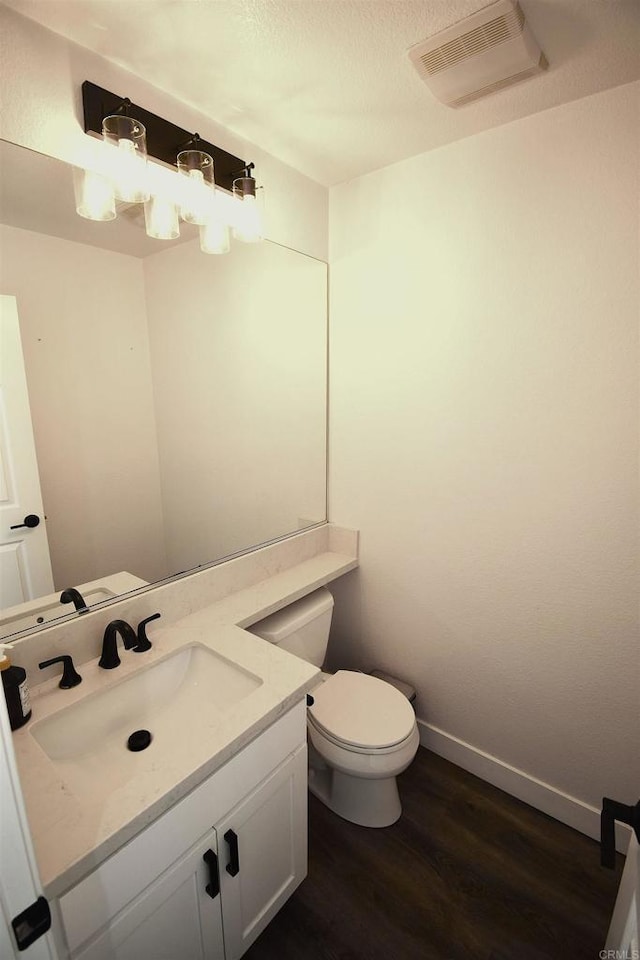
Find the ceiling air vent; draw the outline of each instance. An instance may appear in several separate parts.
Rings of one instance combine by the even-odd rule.
[[[523,11],[515,0],[498,0],[488,6],[409,49],[409,56],[420,75],[435,96],[448,106],[459,107],[546,70],[548,64],[527,25]]]

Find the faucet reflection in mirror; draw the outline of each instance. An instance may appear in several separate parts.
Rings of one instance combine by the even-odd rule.
[[[73,172],[77,212],[82,218],[104,222],[116,219],[118,208],[127,209],[131,204],[144,203],[146,234],[154,239],[175,240],[179,235],[179,219],[200,227],[200,248],[204,253],[221,254],[230,251],[230,229],[234,237],[244,242],[253,243],[263,239],[262,209],[257,199],[264,197],[252,173],[255,164],[245,162],[202,140],[197,132],[193,135],[134,105],[128,98],[120,99],[87,81],[82,86],[85,132],[98,134],[98,124],[105,149],[94,153],[91,164]],[[214,153],[223,167],[219,185],[216,185]],[[147,164],[148,155],[161,163]]]

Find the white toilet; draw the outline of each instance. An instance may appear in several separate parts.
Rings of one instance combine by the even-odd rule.
[[[395,778],[410,765],[419,746],[419,734],[413,709],[402,693],[385,681],[362,673],[342,670],[333,675],[325,674],[311,693],[313,701],[308,710],[309,766],[309,790],[332,810],[346,820],[368,827],[384,827],[396,822],[402,811]],[[251,632],[320,667],[326,655],[334,599],[327,589],[321,588],[249,628]]]

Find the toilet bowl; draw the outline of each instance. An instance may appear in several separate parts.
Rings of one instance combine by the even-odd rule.
[[[309,788],[326,806],[345,819],[363,826],[384,827],[396,822],[402,811],[395,777],[409,766],[419,747],[419,734],[413,709],[404,695],[383,680],[354,671],[341,670],[334,674],[325,674],[311,693],[312,702],[308,709],[307,720],[309,755]],[[321,667],[326,651],[334,599],[325,587],[250,627],[250,631]]]
[[[308,710],[309,766],[309,789],[332,810],[351,822],[370,827],[385,827],[395,822],[402,814],[396,779],[409,765],[414,758],[419,745],[419,735],[413,710],[408,700],[388,683],[367,675],[350,671],[339,671],[324,681],[312,691],[313,703]]]

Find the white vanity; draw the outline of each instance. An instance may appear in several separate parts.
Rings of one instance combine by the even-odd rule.
[[[156,960],[233,960],[240,957],[307,874],[307,778],[305,704],[301,701],[189,794],[58,899],[67,948],[73,960],[139,960],[146,957]]]
[[[53,913],[53,928],[60,956],[72,960],[232,960],[239,959],[305,876],[307,867],[307,788],[306,693],[314,684],[318,669],[242,629],[357,566],[357,536],[327,525],[79,618],[73,625],[83,634],[71,642],[67,623],[31,637],[25,658],[71,652],[84,682],[70,690],[58,689],[59,668],[47,668],[45,680],[33,689],[33,719],[12,736],[40,875]],[[119,648],[121,665],[112,671],[98,668],[97,657],[105,624],[121,616],[132,623],[158,610],[163,617],[148,627],[153,649],[139,655]],[[137,753],[126,749],[127,735],[139,726],[152,734],[150,747]]]

